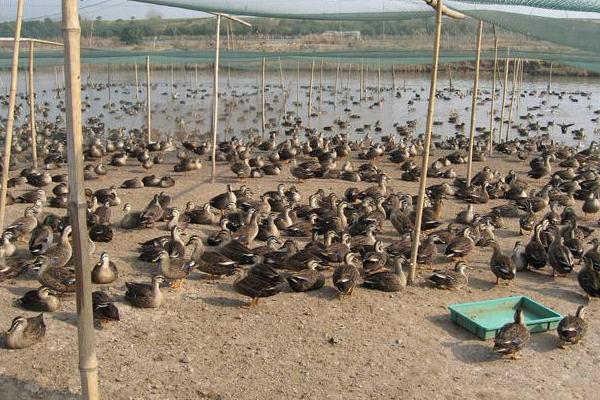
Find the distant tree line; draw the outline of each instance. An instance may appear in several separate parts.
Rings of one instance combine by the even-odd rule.
[[[434,22],[433,18],[401,21],[363,21],[365,22],[296,20],[287,19],[251,18],[252,29],[233,23],[229,26],[234,35],[263,35],[292,37],[313,34],[320,34],[326,31],[360,31],[362,35],[368,37],[386,35],[408,36],[407,35],[432,34],[434,30]],[[81,20],[82,36],[86,38],[92,37],[109,38],[116,37],[126,44],[132,45],[154,37],[205,36],[213,36],[215,27],[213,18],[193,19],[161,19],[159,15],[151,18],[138,20],[134,19],[103,20],[99,18],[92,20]],[[61,35],[61,22],[49,19],[38,21],[24,21],[22,35],[26,37],[45,38],[55,38]],[[444,25],[444,35],[452,36],[475,35],[477,27],[476,21],[466,19],[453,21]],[[0,36],[12,36],[14,32],[14,22],[2,22],[0,26]],[[222,27],[222,33],[227,31],[226,21]]]

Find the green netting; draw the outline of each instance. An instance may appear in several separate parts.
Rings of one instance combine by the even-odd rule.
[[[264,57],[268,60],[299,60],[307,62],[314,59],[332,62],[355,63],[414,65],[425,65],[431,63],[431,52],[424,50],[371,50],[365,51],[292,52],[273,52],[225,51],[221,53],[221,64],[241,64],[259,62]],[[214,51],[184,51],[174,50],[154,52],[137,52],[126,50],[82,50],[81,55],[82,64],[117,64],[124,65],[143,64],[148,54],[153,64],[185,64],[189,65],[207,63],[212,63],[214,59]],[[591,71],[600,72],[600,56],[591,54],[567,54],[560,52],[539,52],[510,50],[511,57],[517,57],[530,60],[542,60],[571,66]],[[62,65],[63,61],[63,54],[60,50],[52,51],[40,51],[35,52],[35,67]],[[441,51],[441,63],[449,63],[474,61],[474,51]],[[0,68],[8,70],[11,60],[11,52],[0,52]],[[493,51],[487,50],[482,52],[482,60],[488,60],[493,59]],[[21,53],[20,65],[27,65],[27,51]],[[505,49],[499,49],[500,58],[507,53]]]
[[[551,42],[593,52],[600,53],[600,1],[593,0],[449,0],[443,3],[449,8],[461,12],[467,16],[489,22],[506,29]],[[262,16],[284,18],[346,20],[395,20],[431,17],[435,11],[422,0],[305,0],[301,2],[292,0],[136,0],[141,2],[165,5],[194,10],[253,16]]]

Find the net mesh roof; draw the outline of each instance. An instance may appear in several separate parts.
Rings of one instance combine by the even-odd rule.
[[[443,4],[470,17],[482,20],[515,32],[551,42],[600,54],[600,1],[595,0],[448,0]],[[134,0],[141,2],[172,6],[194,10],[252,16],[261,16],[287,18],[345,20],[394,20],[432,17],[436,11],[422,0],[228,0]]]

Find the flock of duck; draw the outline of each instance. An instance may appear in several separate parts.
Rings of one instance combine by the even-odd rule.
[[[594,142],[583,149],[555,143],[531,124],[515,139],[494,145],[495,152],[530,163],[529,180],[511,170],[505,173],[484,166],[469,183],[457,174],[453,166],[466,163],[468,142],[462,134],[446,139],[436,137],[434,146],[442,155],[424,172],[414,160],[423,152],[423,138],[414,134],[414,124],[397,125],[395,134],[386,135],[375,125],[376,141],[368,131],[358,140],[350,140],[348,120],[336,119],[338,134],[332,126],[319,131],[303,126],[302,120],[287,113],[281,120],[285,138],[274,130],[266,140],[251,132],[246,141],[236,137],[219,143],[215,160],[227,164],[239,185],[229,184],[227,190],[201,205],[188,201],[183,209],[172,205],[172,197],[163,190],[176,185],[173,175],[128,178],[120,187],[125,189],[158,188],[151,201],[138,209],[120,199],[117,186],[85,191],[88,204],[89,252],[94,255],[97,242],[109,242],[128,231],[163,227],[170,232],[139,244],[139,259],[159,266],[149,282],[126,282],[124,297],[133,307],[159,308],[165,299],[165,286],[178,291],[190,275],[199,273],[213,280],[234,275],[233,290],[250,299],[249,307],[256,306],[260,298],[274,296],[289,288],[298,292],[318,290],[330,282],[342,298],[350,298],[357,287],[390,292],[400,291],[407,285],[404,270],[410,257],[416,217],[416,196],[390,188],[392,180],[378,162],[384,158],[397,165],[405,182],[418,181],[423,174],[445,181],[427,187],[427,204],[421,222],[423,234],[416,261],[427,269],[442,255],[455,262],[454,268],[432,271],[425,280],[434,288],[460,290],[468,286],[469,256],[480,247],[492,247],[489,267],[495,283],[512,281],[524,271],[549,269],[556,280],[576,272],[580,288],[590,297],[600,297],[600,252],[598,239],[592,238],[594,230],[579,223],[600,211],[600,146]],[[9,187],[34,186],[16,197],[9,192],[8,203],[28,203],[23,215],[5,227],[0,248],[0,282],[33,273],[41,285],[15,301],[16,306],[43,313],[56,312],[75,290],[69,217],[52,212],[52,208],[67,208],[68,189],[65,174],[50,175],[66,161],[65,143],[52,124],[41,126],[48,134],[44,144],[44,170],[24,169],[9,181]],[[101,120],[92,117],[86,121],[86,132],[94,138],[84,153],[88,162],[84,176],[86,180],[104,179],[111,169],[137,164],[147,170],[173,160],[174,173],[195,171],[202,168],[202,158],[210,149],[209,143],[188,138],[180,143],[171,138],[145,145],[134,132],[125,137],[123,130],[113,131],[104,140],[94,136],[104,131]],[[6,333],[7,348],[26,348],[42,340],[46,332],[42,314],[32,318],[16,317]],[[515,356],[530,340],[521,308],[516,310],[514,322],[505,325],[495,337],[494,352]],[[585,307],[581,306],[574,315],[565,317],[558,327],[559,344],[576,343],[586,335]],[[311,179],[336,179],[352,182],[372,182],[365,190],[350,185],[343,193],[327,193],[323,188],[311,194],[302,193],[302,182]],[[109,286],[119,279],[118,265],[104,251],[92,268],[92,283]],[[119,320],[118,304],[104,290],[93,292],[94,316],[100,323]],[[286,171],[299,182],[255,195],[247,180]],[[495,231],[508,228],[506,219],[519,219],[520,235],[530,239],[516,241],[512,252],[507,254],[496,240]],[[443,206],[449,198],[467,204],[448,225]],[[485,162],[488,136],[484,131],[476,140],[473,160]],[[205,237],[193,234],[184,242],[183,234],[191,225],[214,226]],[[476,213],[473,205],[485,204],[494,199],[504,199],[506,203],[490,208],[488,213]],[[14,243],[28,241],[28,257],[23,257]],[[123,206],[119,223],[114,223],[113,208]],[[393,228],[392,241],[382,237],[389,225]],[[52,185],[52,198],[44,188]],[[579,203],[584,216],[578,215]],[[448,122],[458,122],[455,115]]]

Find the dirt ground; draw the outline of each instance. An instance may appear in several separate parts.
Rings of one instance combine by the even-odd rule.
[[[600,392],[599,301],[592,301],[588,310],[589,332],[585,342],[568,350],[558,350],[556,332],[534,334],[520,361],[506,361],[491,353],[491,341],[482,341],[452,323],[447,306],[456,303],[525,294],[563,314],[574,313],[578,305],[587,302],[573,272],[569,277],[552,279],[548,270],[520,273],[510,286],[498,285],[489,269],[490,249],[479,248],[466,259],[471,267],[469,289],[456,292],[434,290],[423,283],[429,271],[421,270],[416,285],[394,294],[360,289],[343,302],[338,299],[329,278],[323,290],[307,293],[285,292],[261,301],[256,309],[241,308],[248,300],[232,290],[233,277],[211,282],[194,273],[181,291],[168,291],[163,306],[157,309],[134,309],[123,301],[125,281],[148,281],[157,267],[137,260],[136,243],[165,233],[161,225],[152,230],[121,231],[117,228],[112,243],[98,243],[94,261],[101,251],[107,251],[120,269],[119,281],[104,289],[117,298],[122,320],[96,331],[101,395],[105,399],[424,399],[542,399],[596,399]],[[79,382],[75,297],[65,300],[62,311],[46,315],[47,333],[42,343],[21,351],[0,350],[0,399],[78,399]],[[189,199],[200,205],[225,188],[225,184],[233,181],[226,165],[219,166],[220,179],[214,184],[207,183],[211,168],[206,164],[200,172],[172,174],[172,165],[159,165],[150,172],[158,175],[171,174],[178,183],[167,191],[181,209]],[[0,283],[0,330],[6,330],[16,315],[35,315],[12,306],[14,299],[39,284],[31,275]],[[105,179],[85,182],[88,187],[95,189],[147,174],[135,165],[112,169]],[[342,195],[349,182],[314,179],[298,186],[305,199],[319,187]],[[119,196],[138,210],[149,202],[156,188],[118,189]],[[255,193],[274,189],[278,183],[295,184],[286,167],[281,176],[248,181]],[[526,177],[527,165],[498,156],[474,166],[477,172],[485,163],[505,173],[511,168]],[[400,181],[400,167],[383,161],[382,166],[393,179],[393,190],[416,194],[418,184]],[[510,252],[517,237],[518,220],[509,220],[510,228],[495,231],[504,252]],[[449,222],[465,204],[448,199],[445,216]],[[22,214],[23,205],[9,206],[7,223]],[[192,226],[186,233],[210,234],[215,228]],[[397,236],[388,221],[384,235],[386,242]],[[474,209],[481,211],[504,202],[496,200]],[[434,267],[443,268],[452,265],[441,256]],[[114,208],[113,222],[118,223],[122,213]],[[465,166],[457,166],[458,174],[464,174]],[[372,185],[359,182],[360,189]],[[431,160],[443,153],[436,151]]]

